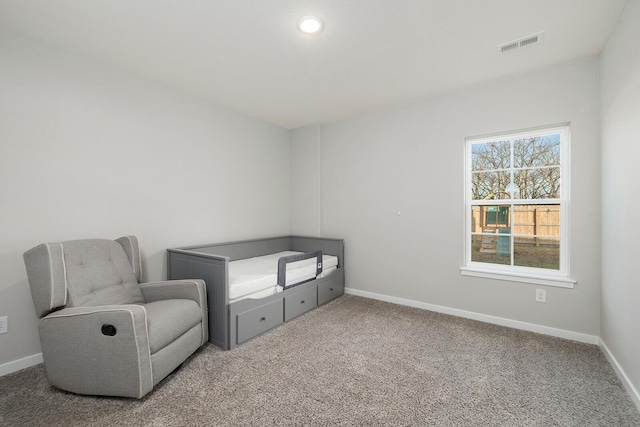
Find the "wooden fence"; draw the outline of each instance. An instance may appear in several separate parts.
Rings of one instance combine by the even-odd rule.
[[[494,233],[505,227],[510,227],[510,231],[515,235],[515,243],[528,243],[537,245],[544,244],[559,244],[560,228],[560,205],[526,205],[524,206],[514,206],[513,219],[513,224],[511,224],[511,217],[508,206],[475,206],[472,210],[472,232]],[[475,241],[481,236],[474,236]]]

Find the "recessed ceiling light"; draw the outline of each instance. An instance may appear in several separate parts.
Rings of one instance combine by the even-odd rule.
[[[302,31],[308,34],[318,33],[322,30],[324,25],[323,21],[319,18],[314,16],[306,16],[299,19],[297,23],[298,28]]]

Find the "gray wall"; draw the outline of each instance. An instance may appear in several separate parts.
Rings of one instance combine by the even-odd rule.
[[[600,286],[600,186],[598,80],[598,59],[592,59],[367,115],[321,126],[319,136],[321,207],[317,212],[299,206],[300,194],[293,193],[294,217],[300,233],[317,234],[316,218],[320,217],[322,235],[328,237],[337,236],[345,239],[347,286],[355,290],[530,323],[591,336],[596,340],[599,334]],[[572,143],[571,164],[571,276],[578,282],[574,290],[547,286],[547,304],[535,303],[536,285],[461,276],[459,269],[463,264],[464,196],[464,137],[571,122]],[[297,141],[308,148],[292,152],[293,165],[301,154],[308,156],[317,136],[309,131],[309,141],[304,142],[301,133]],[[306,216],[313,225],[305,230],[302,225]],[[302,172],[292,175],[293,180],[302,179]]]
[[[640,402],[640,336],[638,332],[640,325],[640,288],[635,269],[639,253],[638,246],[640,234],[640,204],[638,186],[640,175],[638,164],[640,157],[640,57],[638,53],[638,41],[640,37],[640,0],[630,0],[627,5],[614,32],[610,37],[601,55],[602,164],[602,316],[601,338],[635,389],[636,399]]]
[[[297,129],[291,131],[291,156],[297,160],[291,164],[292,191],[291,210],[291,231],[293,235],[308,235],[317,236],[321,235],[321,197],[319,161],[320,137],[320,125],[312,125]]]
[[[164,248],[202,243],[288,234],[290,225],[290,144],[288,131],[118,71],[107,66],[0,32],[0,234],[2,241],[0,256],[0,316],[9,315],[9,333],[0,335],[0,365],[40,353],[36,321],[22,259],[22,252],[41,242],[99,237],[114,238],[127,234],[137,234],[141,244],[145,280],[161,279],[165,273]]]

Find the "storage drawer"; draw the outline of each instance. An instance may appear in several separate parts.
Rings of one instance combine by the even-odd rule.
[[[237,315],[237,332],[236,337],[237,345],[268,330],[283,323],[283,302],[281,299]]]
[[[318,283],[317,288],[317,306],[321,305],[339,296],[344,294],[344,283],[343,276],[340,274],[339,276],[334,278],[331,280],[322,283]]]
[[[289,295],[284,298],[284,320],[288,321],[317,307],[317,293],[316,286],[314,286],[299,292]]]

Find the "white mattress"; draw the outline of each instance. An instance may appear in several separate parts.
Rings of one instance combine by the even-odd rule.
[[[262,298],[282,289],[277,284],[278,260],[284,256],[297,255],[303,252],[286,251],[273,254],[230,262],[229,267],[229,286],[228,293],[229,301],[247,297]],[[316,258],[312,258],[287,264],[286,285],[294,284],[298,282],[315,276],[316,268]],[[330,255],[323,255],[323,272],[319,277],[324,277],[336,269],[338,261],[337,257]]]

